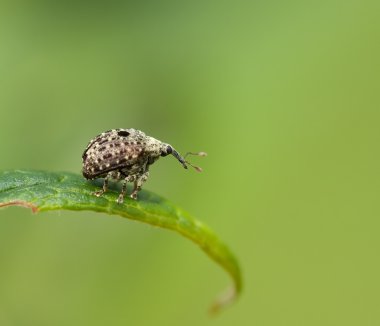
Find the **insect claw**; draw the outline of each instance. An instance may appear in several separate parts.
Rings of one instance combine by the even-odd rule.
[[[99,190],[99,191],[92,192],[91,194],[96,196],[97,197],[101,197],[104,193],[104,191],[103,190]]]
[[[121,193],[116,201],[118,204],[122,204],[124,201],[124,195],[122,194]]]

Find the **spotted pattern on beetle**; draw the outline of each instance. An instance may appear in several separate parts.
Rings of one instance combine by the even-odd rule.
[[[143,184],[149,177],[149,167],[162,156],[173,155],[182,165],[186,169],[188,164],[200,172],[201,168],[193,165],[185,159],[188,154],[203,156],[208,155],[203,152],[195,153],[189,152],[183,157],[171,146],[145,134],[144,132],[132,128],[130,129],[115,129],[104,132],[92,139],[87,146],[82,156],[83,167],[82,171],[83,175],[86,179],[91,179],[104,178],[103,188],[93,194],[99,197],[107,191],[109,179],[119,180],[123,180],[122,190],[117,200],[119,204],[123,202],[126,194],[126,186],[129,181],[134,183],[133,192],[129,195],[133,199],[137,199],[137,193],[140,191]]]

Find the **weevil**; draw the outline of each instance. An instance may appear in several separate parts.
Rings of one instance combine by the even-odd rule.
[[[82,171],[83,175],[86,179],[90,179],[105,178],[102,189],[93,193],[97,197],[101,196],[108,190],[108,183],[110,179],[118,181],[123,180],[121,192],[118,197],[117,203],[123,203],[127,188],[127,182],[133,182],[134,186],[130,197],[136,200],[138,192],[140,191],[143,184],[149,177],[149,167],[161,157],[164,157],[170,154],[174,156],[182,165],[187,170],[189,164],[199,172],[202,172],[201,168],[193,165],[186,160],[187,155],[191,155],[206,156],[207,154],[203,152],[196,153],[188,152],[185,156],[181,156],[171,145],[160,141],[152,137],[148,136],[143,131],[132,129],[115,129],[104,132],[97,136],[89,142],[82,156],[83,167]]]

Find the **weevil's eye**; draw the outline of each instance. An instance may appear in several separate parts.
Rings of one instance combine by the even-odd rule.
[[[163,157],[164,157],[172,153],[172,151],[173,151],[171,146],[168,146],[167,145],[166,150],[162,150],[161,155]]]

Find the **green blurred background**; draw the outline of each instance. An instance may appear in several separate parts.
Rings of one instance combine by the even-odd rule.
[[[16,207],[0,210],[0,326],[104,325],[380,325],[379,152],[380,6],[378,1],[107,1],[1,1],[0,8],[0,169],[29,168],[53,171],[81,171],[81,153],[92,136],[109,129],[134,127],[171,144],[181,152],[205,150],[210,156],[192,160],[204,168],[204,174],[183,170],[173,157],[155,163],[145,187],[172,200],[212,227],[230,246],[241,262],[245,284],[241,300],[215,319],[205,314],[209,303],[231,280],[191,242],[174,233],[115,217],[88,212],[56,212],[34,215],[28,210]]]

